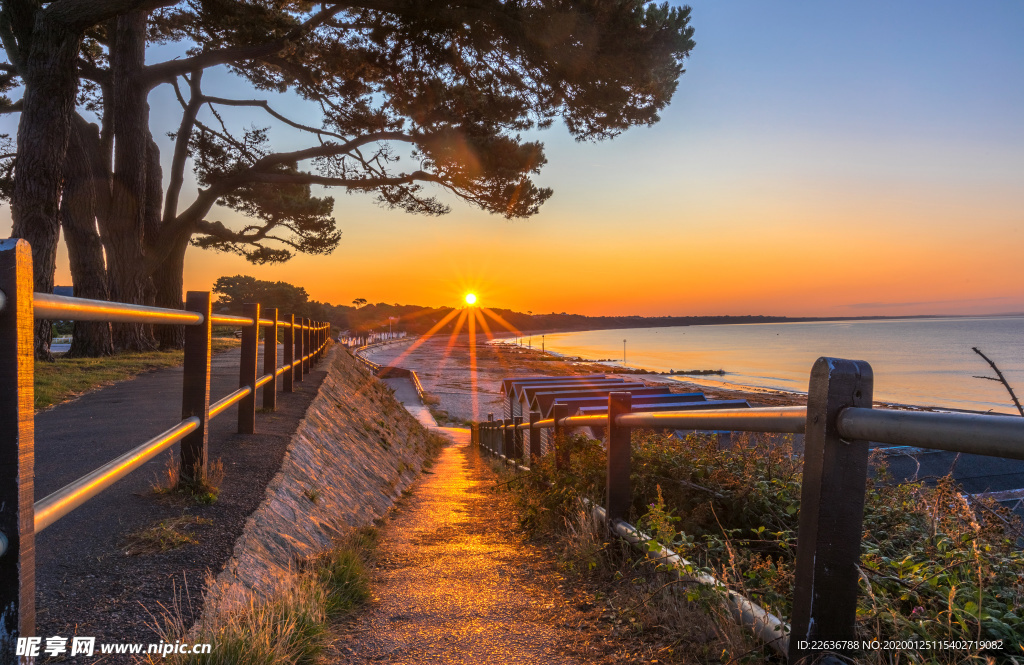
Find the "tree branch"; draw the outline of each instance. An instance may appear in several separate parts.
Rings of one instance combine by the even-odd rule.
[[[1013,402],[1022,417],[1024,417],[1024,409],[1014,392],[1002,373],[994,362],[990,359],[981,351],[976,347],[972,347],[973,351],[984,359],[992,368],[996,372],[998,379],[1008,391]]]
[[[322,136],[330,136],[344,141],[348,141],[348,137],[323,129],[319,129],[293,121],[277,112],[271,108],[266,100],[236,100],[214,97],[204,96],[202,101],[215,104],[236,107],[240,106],[259,107],[264,109],[270,115],[293,127]]]
[[[78,32],[107,20],[132,11],[148,11],[177,4],[179,0],[57,0],[48,5],[43,11],[47,19],[55,22],[70,30]]]
[[[184,169],[187,162],[189,142],[199,109],[202,104],[202,97],[200,87],[202,71],[200,70],[193,74],[189,82],[191,95],[187,104],[183,104],[184,110],[177,134],[175,138],[175,144],[162,218],[165,225],[170,223],[177,214],[177,210],[180,194],[184,181]],[[176,94],[180,102],[184,102],[176,78],[173,83]]]
[[[399,176],[370,178],[338,178],[322,176],[310,173],[268,173],[258,172],[249,174],[245,180],[249,182],[255,182],[277,184],[309,184],[325,186],[338,186],[353,189],[375,189],[380,187],[406,185],[417,181],[426,182],[431,182],[444,185],[444,181],[434,174],[423,171],[416,171],[411,173]]]
[[[228,64],[256,59],[273,55],[286,48],[288,44],[302,38],[338,13],[347,8],[343,3],[327,5],[303,23],[281,38],[263,44],[234,47],[205,52],[188,58],[163,62],[146,67],[141,74],[141,82],[150,89],[162,83],[168,83],[182,74],[222,64]]]

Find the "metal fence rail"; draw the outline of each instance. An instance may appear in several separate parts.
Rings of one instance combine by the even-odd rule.
[[[884,443],[1024,460],[1024,418],[996,415],[899,411],[872,408],[873,373],[866,362],[820,357],[811,370],[807,406],[647,413],[632,411],[630,393],[610,393],[608,415],[568,417],[567,406],[555,403],[553,417],[542,421],[538,412],[529,413],[528,423],[521,418],[497,420],[489,413],[488,420],[474,424],[473,438],[483,449],[506,460],[517,468],[541,456],[540,429],[555,430],[555,465],[565,469],[569,463],[565,447],[558,445],[565,430],[580,427],[605,427],[608,459],[605,508],[609,526],[623,525],[632,501],[630,482],[630,441],[632,427],[696,430],[725,430],[755,432],[805,433],[804,463],[797,540],[796,566],[788,654],[790,662],[811,662],[825,651],[814,647],[824,641],[852,643],[854,639],[869,442]]]
[[[263,409],[276,409],[277,377],[282,377],[282,390],[289,393],[324,353],[330,339],[330,323],[288,315],[280,318],[276,309],[261,309],[258,304],[245,304],[243,316],[213,313],[210,292],[188,292],[183,310],[161,308],[33,293],[31,250],[27,242],[15,239],[0,241],[0,608],[0,662],[17,662],[14,651],[17,637],[35,634],[34,536],[171,446],[181,442],[180,463],[183,483],[206,477],[208,458],[207,422],[238,404],[238,433],[255,433],[256,393],[262,387]],[[35,503],[34,498],[34,323],[35,319],[47,319],[177,325],[185,326],[184,372],[181,422]],[[242,326],[239,388],[216,402],[209,401],[212,325]],[[265,327],[264,374],[257,377],[259,329]],[[284,345],[283,358],[278,362],[278,329]]]

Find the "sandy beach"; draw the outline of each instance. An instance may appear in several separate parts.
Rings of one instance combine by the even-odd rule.
[[[421,343],[414,340],[409,343],[394,344],[369,350],[365,357],[377,363],[394,365],[416,371],[425,390],[440,399],[439,408],[460,419],[485,421],[488,413],[501,414],[500,381],[510,376],[603,374],[619,376],[651,385],[670,385],[672,392],[702,392],[710,399],[746,399],[753,406],[785,406],[806,404],[806,395],[752,389],[748,391],[718,389],[678,380],[675,376],[618,372],[617,368],[592,362],[570,360],[533,349],[503,344],[488,344],[485,335],[479,335],[475,343],[475,374],[472,370],[473,362],[469,336],[461,335],[452,343],[448,337],[436,337]]]

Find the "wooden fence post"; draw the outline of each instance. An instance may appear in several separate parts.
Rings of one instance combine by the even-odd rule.
[[[514,445],[513,441],[514,435],[513,422],[512,418],[507,418],[503,420],[503,439],[501,452],[507,459],[512,457]]]
[[[617,416],[631,412],[631,393],[627,392],[609,392],[607,433],[608,434],[607,461],[606,502],[607,525],[609,529],[616,519],[627,519],[632,500],[630,481],[631,465],[631,428],[627,426],[619,426],[614,423]]]
[[[529,436],[529,459],[531,468],[541,456],[541,429],[535,427],[535,423],[540,420],[540,412],[533,411],[529,415],[529,421],[530,425]]]
[[[203,314],[204,322],[197,326],[185,326],[182,407],[182,418],[197,417],[200,421],[199,427],[181,440],[179,480],[193,482],[206,479],[208,460],[208,428],[210,393],[210,375],[212,316],[212,298],[210,292],[197,292],[191,291],[186,294],[185,310]]]
[[[488,414],[488,429],[487,440],[485,446],[489,452],[493,453],[493,439],[494,435],[493,430],[494,416],[493,412]]]
[[[305,318],[298,316],[295,320],[296,325],[295,332],[295,361],[297,361],[293,371],[294,380],[298,382],[303,380],[302,362],[301,360],[304,354],[304,341],[303,328],[305,324]]]
[[[858,569],[863,527],[863,515],[869,450],[867,441],[848,441],[840,438],[836,428],[838,413],[846,407],[871,408],[874,378],[867,362],[823,357],[818,359],[812,368],[809,387],[805,444],[789,654],[789,663],[810,662],[823,651],[810,648],[812,640],[854,640],[859,573]]]
[[[554,421],[553,440],[555,448],[556,464],[556,470],[567,470],[570,462],[568,448],[564,440],[560,441],[565,435],[563,428],[559,423],[560,420],[568,416],[568,405],[555,403],[552,408],[552,412]]]
[[[283,320],[285,324],[283,336],[283,355],[282,364],[288,368],[283,374],[283,392],[289,393],[293,392],[293,388],[294,370],[291,366],[294,360],[295,348],[295,339],[294,332],[295,318],[294,314],[290,314]]]
[[[23,239],[0,240],[0,289],[5,297],[0,318],[0,448],[0,530],[6,541],[6,551],[0,558],[0,659],[7,664],[19,662],[15,654],[17,638],[35,636],[34,469],[34,338],[33,271],[30,244]]]
[[[264,360],[263,373],[274,375],[273,379],[263,387],[262,405],[265,410],[276,410],[277,379],[276,375],[277,365],[277,346],[278,312],[277,308],[266,309],[264,317],[272,321],[272,325],[266,329],[264,336]]]
[[[517,464],[522,462],[524,453],[523,446],[523,431],[517,428],[523,423],[523,416],[515,416],[513,419],[512,442],[513,440],[512,455]]]
[[[304,318],[303,335],[303,355],[304,359],[301,364],[301,369],[303,376],[308,375],[310,371],[311,349],[311,334],[312,320]]]
[[[243,327],[240,364],[239,369],[239,388],[247,386],[252,388],[249,394],[238,403],[238,434],[255,434],[255,386],[257,378],[257,367],[260,307],[258,303],[244,303],[241,315],[255,320],[252,325]]]

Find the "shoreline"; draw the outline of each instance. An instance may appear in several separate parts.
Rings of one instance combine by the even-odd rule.
[[[615,366],[587,360],[571,360],[556,353],[504,343],[489,343],[486,337],[478,334],[476,344],[476,376],[471,375],[470,343],[467,337],[454,340],[447,336],[434,338],[423,343],[411,353],[408,345],[383,346],[371,351],[367,357],[375,362],[387,364],[399,359],[397,365],[416,371],[425,389],[439,400],[438,408],[461,420],[487,420],[487,413],[494,413],[496,418],[503,410],[499,392],[501,379],[515,375],[552,375],[608,374],[652,385],[667,385],[675,392],[701,392],[710,400],[744,399],[753,407],[804,406],[807,402],[807,393],[740,385],[710,385],[703,383],[695,375],[648,373],[625,371],[615,372]],[[874,406],[889,409],[960,413],[987,413],[946,407],[913,405],[876,400]]]

